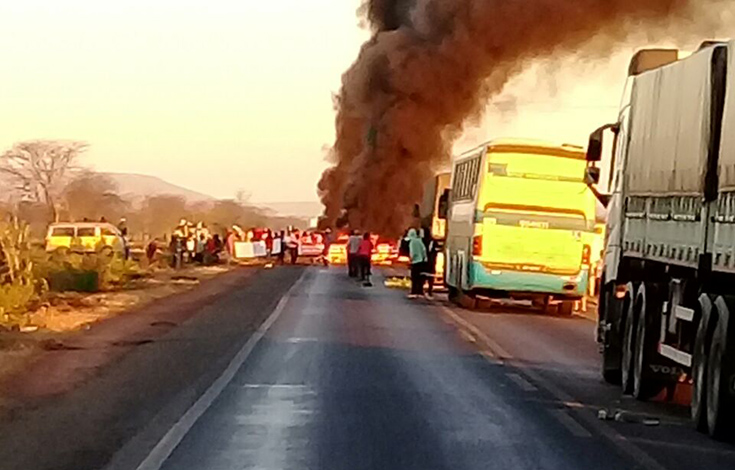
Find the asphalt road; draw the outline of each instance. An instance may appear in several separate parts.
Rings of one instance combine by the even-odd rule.
[[[685,408],[665,404],[641,404],[619,397],[617,390],[598,379],[596,347],[592,337],[594,323],[582,318],[563,319],[534,314],[529,310],[503,306],[472,313],[437,301],[409,301],[402,292],[383,287],[365,288],[349,280],[340,269],[311,268],[282,303],[278,318],[215,400],[196,421],[178,423],[183,438],[164,452],[163,464],[140,468],[173,470],[292,469],[346,470],[516,469],[732,469],[735,465],[735,447],[701,437],[687,424]],[[597,419],[599,408],[624,409],[632,422],[610,422]],[[639,417],[655,417],[657,425],[646,426]]]
[[[305,267],[287,267],[282,269],[260,270],[252,274],[235,272],[227,274],[228,289],[212,297],[205,285],[181,295],[187,301],[181,302],[167,299],[151,304],[149,310],[172,309],[186,313],[180,324],[160,325],[167,332],[142,340],[138,346],[130,346],[125,354],[102,367],[96,367],[90,378],[73,391],[19,405],[0,414],[0,470],[98,470],[111,462],[111,469],[134,469],[160,438],[223,371],[231,359],[274,308],[278,301],[297,280]],[[87,354],[84,350],[67,352],[71,354]],[[111,344],[103,347],[115,349],[120,346]],[[201,305],[202,294],[207,302]]]

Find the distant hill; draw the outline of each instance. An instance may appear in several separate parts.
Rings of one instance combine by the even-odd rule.
[[[153,176],[137,174],[119,173],[101,173],[116,183],[120,195],[134,201],[141,200],[149,196],[168,195],[178,196],[184,198],[188,203],[207,202],[211,202],[216,200],[214,197],[185,188],[168,182],[160,178]]]
[[[271,203],[261,202],[254,203],[254,205],[271,211],[276,214],[282,216],[302,218],[309,220],[317,217],[321,215],[323,210],[322,204],[318,202],[275,202]]]

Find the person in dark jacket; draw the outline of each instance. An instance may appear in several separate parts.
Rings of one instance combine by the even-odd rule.
[[[436,272],[436,263],[438,250],[436,241],[433,237],[429,229],[423,229],[423,236],[422,238],[425,248],[426,246],[427,260],[424,266],[424,278],[426,283],[428,283],[428,287],[425,295],[429,298],[433,296],[433,290]]]

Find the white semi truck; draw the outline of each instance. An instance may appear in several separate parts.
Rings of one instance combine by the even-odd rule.
[[[692,383],[691,415],[697,428],[717,438],[729,436],[735,427],[735,43],[706,42],[695,54],[680,59],[676,50],[642,50],[633,59],[618,122],[598,128],[590,137],[586,180],[608,208],[608,226],[599,304],[598,340],[601,344],[603,377],[608,381],[621,384],[623,391],[645,401],[681,383]],[[610,132],[614,137],[609,172],[601,171],[603,140]],[[611,175],[605,185],[600,182],[600,173]]]

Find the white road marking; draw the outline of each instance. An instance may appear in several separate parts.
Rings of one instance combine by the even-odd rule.
[[[639,462],[646,470],[667,470],[662,465],[642,449],[626,439],[610,426],[600,421],[592,413],[588,413],[584,410],[571,407],[566,416],[580,426],[578,420],[597,431],[635,461]],[[487,348],[480,353],[490,362],[498,362],[502,364],[504,360],[512,360],[513,356],[493,340],[483,333],[475,326],[454,312],[449,307],[437,303],[436,305],[449,317],[461,328],[465,328],[472,332],[483,342]],[[567,403],[577,403],[573,397],[530,368],[524,368],[523,373],[546,391],[552,394],[557,400]]]
[[[476,343],[477,341],[475,337],[471,334],[468,332],[464,330],[459,330],[460,335],[468,342],[472,343]]]
[[[441,306],[441,310],[455,322],[473,334],[477,338],[484,342],[489,349],[494,353],[496,359],[503,359],[512,357],[510,353],[509,353],[496,342],[490,338],[475,326],[455,313],[449,308],[445,306]]]
[[[251,389],[273,389],[296,390],[300,390],[309,389],[310,387],[306,385],[302,384],[245,384],[240,387]]]
[[[593,437],[591,433],[574,419],[570,416],[566,410],[555,410],[551,413],[560,423],[576,437],[583,438],[588,438]]]
[[[519,374],[515,373],[510,373],[506,376],[520,388],[524,391],[529,392],[534,392],[538,391],[538,388]]]
[[[319,340],[318,338],[296,337],[292,337],[294,338],[289,338],[285,341],[286,343],[295,344],[307,343],[314,342],[318,342]]]
[[[222,374],[172,427],[163,437],[139,466],[135,470],[159,470],[200,417],[205,413],[216,399],[230,383],[242,365],[250,355],[255,347],[281,315],[293,293],[304,281],[306,270],[298,280],[280,300],[269,317],[251,337],[230,362],[228,366]]]

